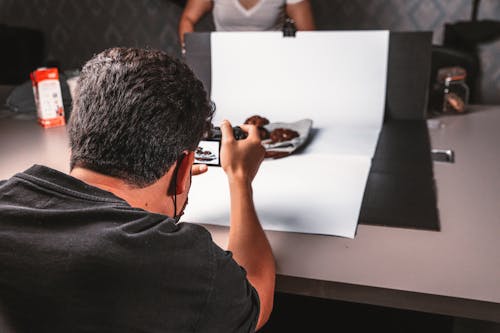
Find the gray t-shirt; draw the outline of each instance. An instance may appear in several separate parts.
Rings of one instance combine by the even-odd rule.
[[[258,295],[247,279],[245,270],[234,261],[231,253],[221,249],[212,241],[210,233],[204,227],[187,223],[177,224],[166,216],[134,208],[111,193],[89,185],[75,178],[44,166],[35,166],[0,183],[0,332],[254,332],[259,312]]]
[[[304,0],[258,0],[254,6],[246,10],[238,0],[213,0],[214,3],[213,12],[214,23],[217,31],[270,31],[281,30],[283,26],[285,17],[285,5],[297,3]]]

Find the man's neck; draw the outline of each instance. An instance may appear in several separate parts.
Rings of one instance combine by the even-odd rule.
[[[88,184],[109,192],[126,201],[130,206],[143,209],[152,212],[163,214],[170,216],[173,212],[172,202],[167,195],[167,189],[170,178],[169,172],[158,181],[144,188],[137,188],[127,183],[120,179],[102,174],[85,168],[75,167],[70,173],[70,175]]]

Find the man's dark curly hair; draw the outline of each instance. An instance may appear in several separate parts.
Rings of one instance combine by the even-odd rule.
[[[69,127],[71,151],[70,168],[83,167],[107,175],[119,178],[136,187],[144,187],[153,183],[163,176],[185,150],[195,150],[203,134],[209,129],[214,110],[212,105],[202,84],[185,64],[161,51],[131,48],[111,48],[95,56],[84,65],[80,75],[75,93]]]

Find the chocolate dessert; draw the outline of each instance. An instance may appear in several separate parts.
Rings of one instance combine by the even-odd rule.
[[[269,138],[269,131],[262,126],[269,124],[269,120],[267,118],[256,115],[254,115],[245,120],[245,124],[248,124],[255,125],[258,127],[261,140],[264,140]]]
[[[246,119],[244,124],[248,124],[255,125],[259,127],[263,127],[265,125],[269,124],[269,120],[267,118],[256,115],[255,115]]]
[[[270,134],[270,138],[273,143],[279,142],[288,141],[299,136],[299,133],[295,131],[290,129],[280,128],[275,128]]]
[[[263,127],[259,127],[258,129],[259,131],[259,135],[261,140],[265,140],[269,138],[270,134],[268,130],[267,129]]]

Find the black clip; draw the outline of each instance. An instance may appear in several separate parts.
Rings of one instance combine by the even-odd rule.
[[[294,22],[294,20],[290,18],[286,18],[283,28],[283,37],[295,37],[296,31],[297,31]]]

